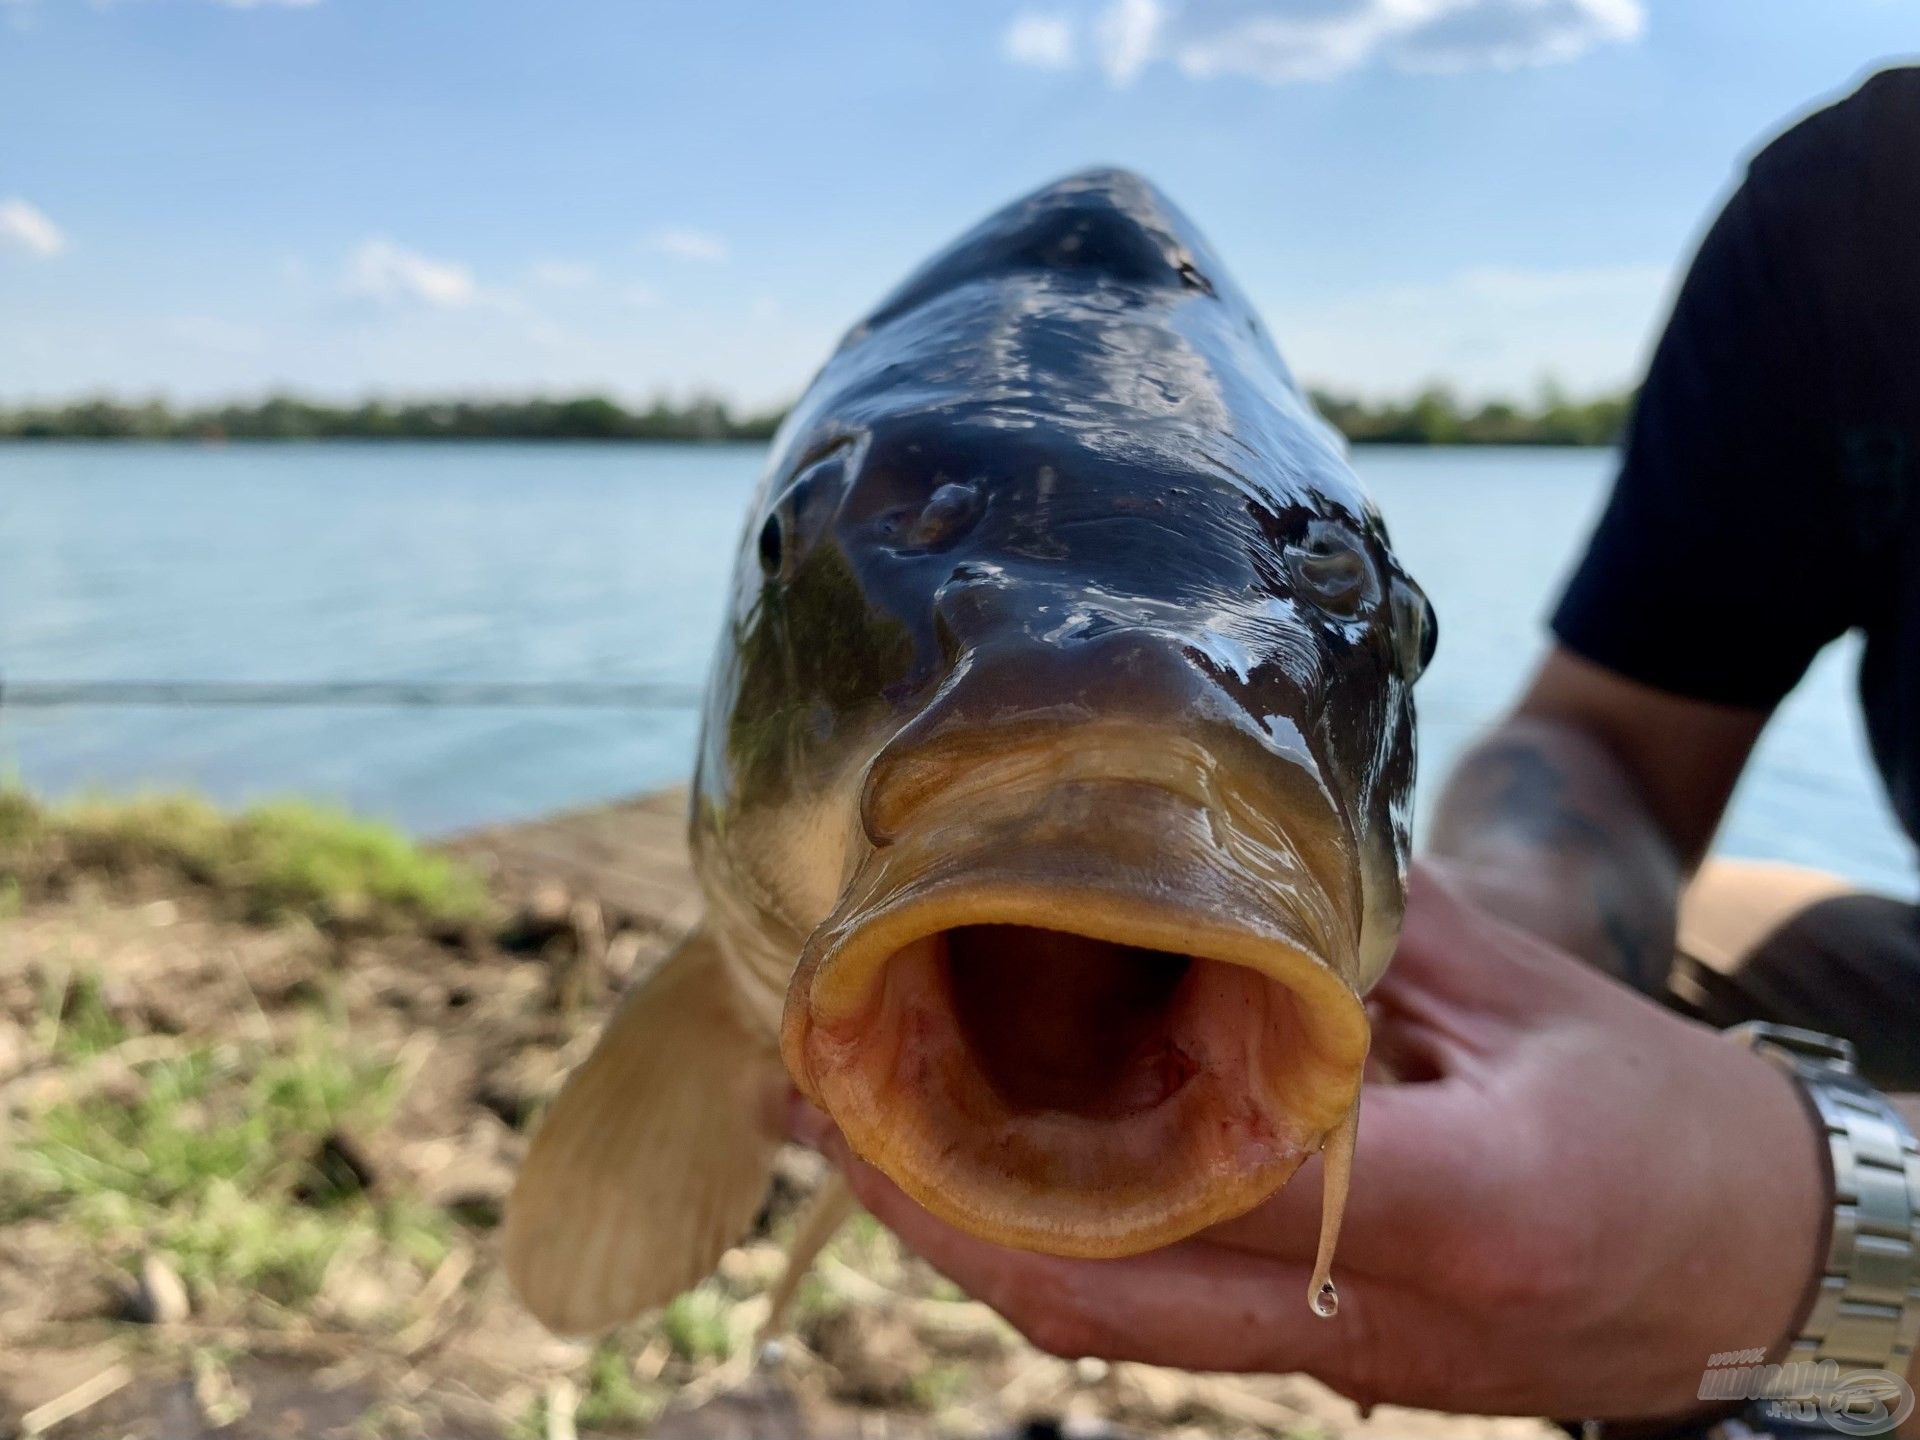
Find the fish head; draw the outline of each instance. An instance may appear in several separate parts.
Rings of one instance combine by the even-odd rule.
[[[985,1238],[1051,1253],[1117,1256],[1164,1244],[1252,1206],[1278,1187],[1353,1107],[1369,1038],[1362,999],[1391,956],[1402,903],[1413,758],[1412,684],[1432,651],[1433,617],[1331,433],[1301,396],[1256,320],[1183,218],[1134,176],[1096,171],[1010,206],[912,279],[846,340],[783,429],[742,544],[732,623],[711,690],[694,817],[697,858],[719,929],[789,965],[781,1048],[795,1084],[833,1116],[855,1149],[931,1210]]]

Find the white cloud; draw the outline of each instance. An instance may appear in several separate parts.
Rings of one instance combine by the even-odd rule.
[[[365,241],[351,256],[341,290],[351,297],[389,304],[419,303],[438,308],[460,308],[473,303],[478,291],[470,269],[456,263],[433,259],[403,248],[382,237]]]
[[[729,247],[722,238],[703,231],[683,228],[668,228],[656,232],[648,241],[649,246],[660,253],[679,259],[703,262],[722,262],[729,256]]]
[[[638,308],[649,308],[659,304],[661,298],[658,292],[651,287],[640,284],[632,284],[623,288],[618,295],[625,304]]]
[[[1572,61],[1598,45],[1631,43],[1644,35],[1646,24],[1645,0],[1481,0],[1474,4],[1453,7],[1399,39],[1390,58],[1404,69],[1451,73],[1480,68],[1511,69]]]
[[[562,260],[546,260],[535,263],[530,269],[529,275],[534,284],[543,288],[575,290],[587,288],[595,282],[596,274],[592,266],[581,262]]]
[[[1129,84],[1153,63],[1167,63],[1193,79],[1235,74],[1271,84],[1329,80],[1374,63],[1409,71],[1447,73],[1565,63],[1603,45],[1631,43],[1645,34],[1647,0],[1183,0],[1106,0],[1091,23],[1100,70],[1116,85]],[[1007,33],[1008,57],[1028,64],[1039,63],[1014,49],[1014,34],[1026,20],[1043,18],[1063,30],[1067,43],[1050,63],[1060,69],[1078,59],[1071,18],[1022,16]]]
[[[1075,23],[1071,17],[1054,13],[1022,12],[1013,18],[1002,37],[1002,49],[1006,58],[1017,64],[1039,69],[1066,69],[1075,66],[1078,58],[1078,43]]]
[[[1101,67],[1111,82],[1117,85],[1129,84],[1155,57],[1156,46],[1171,14],[1170,7],[1158,0],[1112,0],[1095,22],[1095,36]]]
[[[45,213],[23,199],[11,198],[0,202],[0,249],[13,249],[38,259],[50,259],[63,252],[67,243],[64,234]]]

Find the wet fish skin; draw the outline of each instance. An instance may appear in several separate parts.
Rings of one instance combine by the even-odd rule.
[[[1311,757],[1325,792],[1349,811],[1369,925],[1356,987],[1367,989],[1389,955],[1407,849],[1415,752],[1411,685],[1435,636],[1430,606],[1393,557],[1383,520],[1352,472],[1340,437],[1312,410],[1253,310],[1192,224],[1143,179],[1110,169],[1072,176],[1000,211],[918,271],[848,334],[778,434],[736,561],[729,626],[711,677],[694,802],[693,848],[709,901],[720,897],[733,942],[777,972],[826,913],[864,843],[851,796],[878,755],[934,728],[929,711],[959,726],[1123,709],[1158,727],[1205,726],[1228,764]],[[1300,568],[1339,579],[1351,544],[1365,561],[1356,593],[1334,606],[1304,595]],[[1161,668],[1168,682],[1123,698],[1129,663]],[[965,691],[951,682],[962,669],[986,678]]]
[[[788,1078],[834,1113],[854,1145],[934,1209],[992,1239],[1065,1253],[1116,1254],[1164,1242],[1258,1202],[1314,1148],[1349,1157],[1367,1029],[1360,1002],[1390,958],[1402,907],[1415,753],[1412,685],[1432,654],[1435,621],[1330,428],[1313,412],[1250,306],[1190,222],[1138,176],[1104,169],[1069,177],[999,211],[920,269],[846,336],[782,427],[746,519],[703,717],[689,832],[706,922],[657,979],[642,983],[537,1136],[507,1219],[508,1270],[536,1313],[560,1331],[594,1330],[669,1296],[703,1275],[757,1207]],[[914,1049],[938,999],[943,933],[1013,924],[1075,933],[1119,956],[1186,955],[1211,965],[1189,1029],[1148,1044],[1163,1071],[1127,1071],[1114,1091],[1147,1118],[1116,1125],[1032,1106],[955,1139],[935,1075],[952,1053]],[[1325,1272],[1346,1171],[1332,1162]],[[1173,993],[1142,970],[1115,995]],[[1122,998],[1089,995],[1089,1013],[1120,1013]]]

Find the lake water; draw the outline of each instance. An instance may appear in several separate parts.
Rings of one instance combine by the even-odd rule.
[[[719,626],[727,566],[761,457],[758,447],[345,445],[244,447],[0,446],[0,681],[368,679],[699,683]],[[0,766],[41,792],[192,786],[228,802],[289,791],[325,795],[427,834],[591,802],[682,779],[689,771],[696,719],[691,709],[102,708],[8,709],[0,691]],[[1424,791],[1431,795],[1452,755],[1509,702],[1544,645],[1541,618],[1605,491],[1610,452],[1361,449],[1356,463],[1386,511],[1405,562],[1428,590],[1442,619],[1440,655],[1420,689]],[[1914,891],[1914,866],[1868,762],[1853,698],[1856,645],[1833,646],[1771,726],[1721,839],[1725,851],[1819,864],[1904,896]]]

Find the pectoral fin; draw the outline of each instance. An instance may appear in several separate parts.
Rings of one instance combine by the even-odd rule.
[[[515,1288],[534,1315],[560,1334],[600,1331],[672,1298],[710,1274],[723,1252],[743,1235],[764,1197],[779,1137],[780,1104],[786,1084],[774,1038],[753,1018],[716,946],[697,930],[629,995],[588,1059],[571,1076],[533,1139],[506,1213],[504,1259]]]

